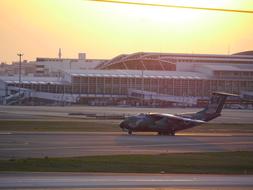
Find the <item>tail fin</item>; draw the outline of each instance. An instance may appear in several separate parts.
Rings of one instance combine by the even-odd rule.
[[[227,97],[230,96],[238,96],[238,95],[226,93],[220,92],[213,92],[212,96],[207,107],[203,110],[195,114],[194,118],[197,119],[205,121],[209,121],[215,118],[220,116]]]

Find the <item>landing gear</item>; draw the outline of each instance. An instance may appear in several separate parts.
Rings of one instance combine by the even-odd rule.
[[[131,135],[132,135],[132,131],[130,130],[128,130],[128,134]]]
[[[172,131],[168,132],[158,132],[158,135],[163,136],[175,136],[175,131]]]
[[[170,134],[171,136],[175,136],[175,131],[171,131]]]

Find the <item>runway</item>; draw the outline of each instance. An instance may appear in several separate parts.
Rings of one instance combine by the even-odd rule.
[[[76,156],[99,155],[140,154],[151,154],[174,153],[197,152],[211,152],[234,151],[253,151],[253,136],[245,135],[244,136],[238,135],[192,135],[164,136],[159,136],[152,134],[139,134],[130,136],[122,132],[110,133],[103,133],[105,132],[98,133],[94,132],[88,133],[83,133],[45,132],[37,133],[29,132],[11,133],[5,132],[7,133],[0,133],[0,159],[19,158],[42,157],[48,156],[49,157],[71,157]]]
[[[191,175],[179,174],[106,174],[74,173],[0,173],[0,188],[24,189],[47,188],[53,189],[57,188],[64,188],[68,189],[73,188],[116,188],[114,189],[123,188],[159,188],[159,189],[163,187],[177,189],[177,190],[185,188],[198,188],[217,187],[218,189],[222,189],[225,187],[231,187],[232,189],[236,188],[240,189],[253,187],[253,175],[197,175],[189,174]]]

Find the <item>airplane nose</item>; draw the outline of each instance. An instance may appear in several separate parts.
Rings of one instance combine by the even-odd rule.
[[[122,121],[120,124],[120,128],[124,129],[128,127],[127,126],[126,121]]]

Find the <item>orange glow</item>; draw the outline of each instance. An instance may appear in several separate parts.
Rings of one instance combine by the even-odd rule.
[[[163,52],[196,53],[215,53],[226,54],[230,48],[230,53],[253,49],[253,14],[226,13],[220,12],[197,10],[142,6],[126,5],[110,3],[103,3],[81,0],[1,0],[0,5],[1,26],[0,35],[0,62],[5,61],[9,62],[17,59],[16,53],[20,51],[25,54],[24,58],[32,60],[39,56],[56,57],[59,48],[62,48],[63,57],[76,57],[78,52],[86,52],[90,58],[111,58],[122,53],[129,53],[141,51]],[[234,9],[253,10],[253,0],[247,0],[155,0],[146,0],[141,2],[193,6]]]

